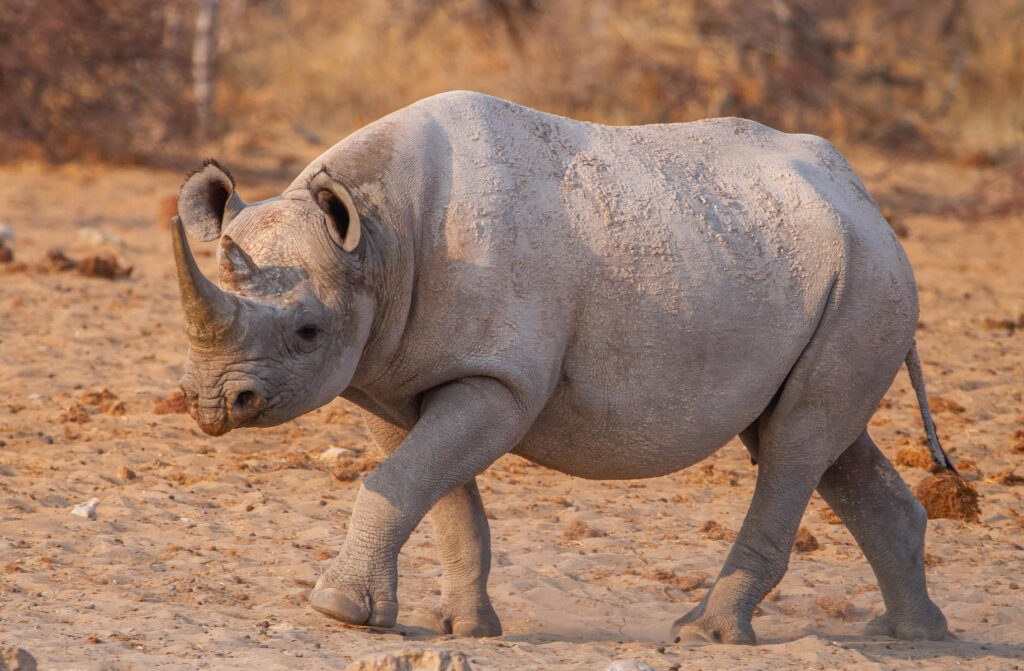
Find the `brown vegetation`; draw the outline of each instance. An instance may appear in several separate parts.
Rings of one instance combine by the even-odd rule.
[[[1024,29],[1020,0],[968,3],[957,0],[858,0],[842,3],[808,0],[753,3],[737,0],[668,4],[651,0],[608,0],[588,4],[562,0],[412,0],[400,3],[220,0],[214,36],[215,93],[208,130],[226,152],[264,150],[271,135],[319,146],[418,98],[453,88],[475,89],[560,114],[607,123],[651,123],[730,115],[751,117],[779,128],[819,133],[840,141],[872,142],[891,150],[930,153],[959,152],[966,165],[991,166],[1012,161],[1014,92],[1024,88],[1024,58],[1018,36]],[[157,158],[195,138],[207,106],[197,105],[193,75],[197,70],[197,3],[90,1],[67,4],[58,12],[30,0],[11,0],[0,7],[0,32],[5,48],[0,77],[6,95],[0,101],[0,156],[34,156],[60,160],[95,157],[118,160]],[[958,129],[966,120],[998,137],[964,137]]]
[[[979,498],[977,490],[968,482],[954,473],[946,471],[929,477],[921,481],[914,490],[915,495],[925,507],[929,518],[936,519],[940,518],[955,519],[971,522],[978,521],[980,514]]]

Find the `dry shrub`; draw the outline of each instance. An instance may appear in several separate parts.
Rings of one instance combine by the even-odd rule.
[[[736,533],[715,520],[709,520],[704,523],[698,528],[698,532],[705,538],[711,540],[722,540],[731,541],[736,539]]]
[[[592,527],[580,520],[575,520],[569,527],[565,529],[562,535],[562,540],[566,542],[577,541],[584,538],[589,538],[605,536],[607,534]]]
[[[816,537],[805,527],[800,527],[797,532],[794,544],[794,550],[800,553],[807,553],[819,550],[821,546]]]
[[[823,596],[815,599],[816,605],[824,612],[832,618],[844,621],[852,620],[855,616],[856,610],[852,603],[847,598],[836,596]]]
[[[972,522],[978,521],[980,515],[979,496],[976,490],[971,484],[952,472],[946,471],[923,479],[914,490],[915,495],[925,507],[929,518],[936,519],[954,519]]]
[[[681,576],[670,570],[664,569],[656,569],[645,574],[646,578],[676,587],[684,591],[692,591],[703,587],[707,581],[707,576],[701,573],[697,573]]]
[[[898,465],[925,470],[930,470],[935,465],[933,460],[929,451],[913,446],[905,446],[898,449],[894,461]]]
[[[180,390],[176,390],[167,397],[163,399],[156,399],[154,403],[154,413],[159,415],[168,414],[180,414],[188,412],[187,401],[184,395]]]
[[[0,89],[6,91],[0,104],[0,157],[25,155],[55,160],[86,157],[125,160],[150,153],[156,145],[173,135],[186,134],[193,121],[190,80],[190,3],[153,0],[83,0],[56,4],[24,0],[6,0],[0,4],[0,43],[4,44],[0,68]]]

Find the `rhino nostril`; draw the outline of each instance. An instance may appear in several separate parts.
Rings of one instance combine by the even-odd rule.
[[[258,409],[259,403],[259,396],[255,391],[249,390],[245,390],[238,393],[232,406],[232,415],[239,421],[250,417],[255,414]]]

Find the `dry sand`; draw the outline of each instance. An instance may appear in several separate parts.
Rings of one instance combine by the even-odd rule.
[[[902,212],[898,222],[909,230],[905,245],[919,279],[922,309],[919,345],[941,435],[955,456],[977,464],[970,476],[982,497],[980,522],[932,520],[926,537],[931,591],[958,639],[934,644],[862,637],[862,626],[883,607],[872,573],[845,528],[822,519],[823,502],[815,496],[803,521],[821,549],[795,554],[783,583],[761,604],[754,621],[762,646],[677,646],[665,641],[671,621],[695,605],[721,565],[751,496],[755,471],[736,441],[690,471],[645,481],[590,482],[546,470],[514,457],[503,458],[479,479],[492,524],[494,554],[491,591],[506,634],[491,640],[440,638],[403,626],[387,632],[344,627],[309,609],[306,592],[341,543],[361,473],[378,459],[354,409],[343,400],[275,429],[237,431],[215,440],[200,433],[186,414],[155,414],[155,403],[174,392],[186,351],[172,269],[168,228],[156,220],[157,203],[177,190],[181,174],[138,169],[30,166],[0,169],[0,223],[13,228],[15,261],[28,267],[0,274],[0,644],[26,647],[45,669],[339,668],[365,654],[415,644],[463,650],[479,669],[601,669],[615,659],[638,658],[657,668],[1015,669],[1024,667],[1024,519],[1021,508],[1023,487],[1006,473],[1023,460],[1024,332],[1012,326],[1024,311],[1024,222],[1019,214],[971,222],[953,217]],[[939,163],[883,163],[869,157],[853,162],[867,174],[869,186],[899,203],[901,190],[929,204],[968,192],[986,170]],[[434,604],[440,583],[428,523],[411,537],[400,558],[400,623],[415,607]],[[872,422],[872,434],[890,457],[923,435],[907,376],[902,372]],[[44,272],[46,251],[60,246],[71,260],[108,252],[135,269],[128,279],[85,278],[74,271]],[[280,189],[287,180],[256,182],[241,176],[242,197]],[[330,446],[351,449],[357,456],[326,465],[317,456]],[[98,498],[96,521],[70,516],[73,505]],[[902,476],[913,486],[928,473],[901,465]],[[199,261],[212,272],[212,246],[202,245]]]

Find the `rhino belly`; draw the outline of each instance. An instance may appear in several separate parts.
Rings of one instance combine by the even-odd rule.
[[[763,390],[738,387],[733,397],[723,401],[720,394],[708,395],[706,408],[683,392],[664,391],[660,394],[634,387],[616,390],[605,387],[587,392],[570,383],[562,383],[514,453],[541,465],[575,476],[593,479],[625,479],[655,477],[681,470],[705,459],[745,428],[755,419],[771,398],[770,384],[763,385]]]

